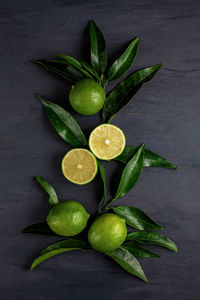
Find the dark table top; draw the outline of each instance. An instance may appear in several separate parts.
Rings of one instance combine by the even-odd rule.
[[[18,1],[2,0],[0,6],[1,10],[0,27],[1,45],[0,50],[1,72],[0,147],[1,160],[0,165],[1,173],[0,177],[1,199],[0,203],[1,237],[0,257],[1,261],[0,274],[0,298],[8,300],[13,299],[100,299],[119,300],[123,299],[160,300],[172,299],[181,300],[200,300],[200,270],[199,199],[200,185],[199,181],[200,169],[200,80],[200,2],[180,0],[169,1],[143,0],[86,0],[72,1],[68,0]],[[29,62],[34,58],[52,58],[58,53],[65,53],[78,57],[87,58],[88,47],[86,27],[89,19],[94,19],[105,35],[110,62],[121,52],[130,40],[137,36],[141,38],[140,48],[134,70],[162,62],[163,66],[154,79],[139,91],[134,100],[113,119],[113,123],[123,129],[126,135],[128,144],[138,145],[144,142],[148,148],[166,157],[180,167],[178,171],[155,168],[145,169],[139,182],[120,202],[133,205],[144,210],[164,226],[164,233],[177,243],[180,251],[176,254],[158,247],[151,248],[163,255],[161,259],[154,258],[140,261],[149,280],[147,284],[127,273],[107,257],[94,252],[84,253],[73,252],[64,254],[47,261],[32,272],[27,271],[31,262],[40,250],[56,239],[51,237],[21,234],[20,230],[27,225],[39,222],[46,217],[48,210],[47,197],[34,180],[35,175],[43,176],[54,185],[61,199],[73,199],[82,202],[90,213],[94,213],[96,206],[102,195],[102,187],[99,176],[93,183],[80,187],[67,182],[61,174],[60,162],[69,147],[56,133],[49,123],[40,104],[34,97],[35,92],[66,107],[68,99],[69,84],[50,74]],[[87,135],[100,121],[98,116],[86,117],[74,114]],[[105,164],[110,186],[109,194],[116,188],[115,179],[121,171],[117,163],[111,165]]]

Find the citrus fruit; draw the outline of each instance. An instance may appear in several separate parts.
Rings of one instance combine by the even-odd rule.
[[[61,164],[63,174],[66,178],[67,179],[72,182],[79,185],[83,185],[88,183],[92,181],[96,175],[98,169],[97,165],[97,161],[94,155],[88,150],[80,148],[75,148],[66,153],[62,161],[62,166]]]
[[[116,126],[109,124],[101,124],[92,131],[89,138],[89,146],[91,150],[95,155],[98,158],[102,160],[110,160],[115,158],[120,155],[123,151],[126,143],[126,140],[124,134],[122,130]]]
[[[79,81],[72,87],[72,88],[69,95],[69,100],[71,105],[74,109],[76,111],[81,114],[86,115],[93,115],[100,111],[102,108],[104,104],[106,98],[105,91],[97,82],[91,79],[83,79]]]
[[[126,238],[127,234],[127,230],[126,226],[125,219],[122,218],[114,214],[108,213],[98,217],[92,224],[88,232],[88,240],[92,247],[93,248],[98,251],[103,252],[112,251],[119,247],[123,243]]]
[[[59,235],[64,236],[73,236],[79,234],[86,227],[89,216],[82,204],[76,201],[71,200],[67,200],[67,201],[60,202],[52,207],[49,212],[47,218],[47,222],[52,231]]]

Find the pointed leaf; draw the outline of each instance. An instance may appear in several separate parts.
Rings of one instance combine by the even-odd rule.
[[[84,70],[80,62],[76,59],[72,57],[65,54],[58,54],[57,56],[63,59],[69,64],[76,68],[78,70],[82,72],[86,77],[94,79],[93,78],[86,70]]]
[[[104,167],[100,161],[98,159],[98,165],[101,177],[103,182],[104,190],[104,194],[103,199],[100,204],[99,207],[99,212],[101,212],[101,210],[104,206],[107,200],[107,196],[106,181],[106,175]]]
[[[86,62],[84,61],[79,59],[79,61],[84,68],[93,76],[99,81],[101,80],[99,75],[98,74],[95,69]]]
[[[178,250],[176,244],[172,241],[163,235],[155,232],[141,231],[137,231],[139,232],[133,232],[128,234],[127,236],[127,240],[134,240],[141,243],[154,244],[167,248],[175,252],[179,251]]]
[[[64,60],[47,59],[43,61],[45,62],[43,63],[50,64],[51,67],[51,64],[58,66],[63,66],[61,67],[65,69],[63,71],[68,74],[75,79],[74,80],[74,81],[78,81],[86,77],[85,76],[85,75],[72,65],[66,61]]]
[[[138,180],[141,174],[143,166],[143,154],[144,144],[143,144],[129,162],[124,169],[122,174],[118,188],[114,199],[116,200],[117,199],[122,197],[128,192],[131,190]]]
[[[126,249],[122,246],[111,252],[106,252],[105,254],[109,256],[117,262],[123,268],[128,272],[132,274],[133,275],[138,277],[146,282],[148,281],[143,271],[141,266],[136,258]]]
[[[69,248],[67,247],[74,248],[80,248],[86,250],[91,248],[91,247],[87,241],[77,238],[67,238],[62,240],[61,240],[51,244],[42,250],[40,254],[44,254],[48,252],[62,248]]]
[[[67,142],[73,146],[76,147],[87,146],[87,141],[80,127],[74,117],[67,111],[58,105],[46,100],[38,95],[35,96],[40,100],[40,101],[43,105],[47,114],[48,118],[52,125],[60,136]]]
[[[133,256],[140,258],[159,257],[161,257],[147,248],[143,247],[140,245],[132,241],[128,241],[124,243],[123,244],[123,248],[127,249]]]
[[[121,57],[116,60],[110,68],[108,72],[108,81],[112,81],[117,79],[127,72],[131,66],[134,62],[137,54],[139,42],[139,40],[141,39],[137,38],[130,43],[128,47],[125,51],[121,56]]]
[[[66,64],[66,71],[71,74],[75,79],[76,77],[76,81],[78,81],[87,77],[89,76],[86,76],[81,72],[77,69],[71,65],[70,64]]]
[[[57,236],[49,227],[47,223],[46,222],[42,222],[40,223],[34,224],[27,227],[22,230],[22,233],[26,233],[35,234],[51,236]]]
[[[159,65],[152,66],[133,73],[118,84],[111,92],[108,96],[106,101],[105,102],[103,110],[103,118],[105,122],[110,122],[114,115],[122,109],[131,99],[137,92],[143,84],[152,79],[152,78],[156,73],[161,66],[161,64],[157,64]]]
[[[143,167],[159,167],[168,168],[172,169],[177,170],[177,166],[170,162],[168,160],[161,156],[147,149],[144,149],[144,158]],[[133,155],[137,152],[138,148],[137,146],[129,146],[127,145],[121,155],[116,158],[116,160],[126,163],[131,159]]]
[[[32,60],[32,62],[38,64],[42,66],[48,71],[57,75],[73,83],[77,81],[78,80],[76,76],[73,74],[72,74],[66,70],[61,69],[63,68],[56,67],[50,62],[43,60]]]
[[[141,210],[135,207],[123,205],[119,205],[121,206],[112,207],[114,213],[121,217],[125,219],[127,224],[132,227],[139,230],[162,230],[162,226],[161,226],[150,218],[150,217]]]
[[[59,202],[58,199],[57,195],[53,187],[45,180],[42,177],[36,176],[36,179],[38,182],[40,184],[50,197],[49,196],[49,201],[50,205],[53,205],[58,203]]]
[[[90,33],[91,53],[91,63],[94,68],[98,73],[99,75],[103,74],[106,68],[107,63],[107,59],[106,46],[105,41],[103,35],[100,30],[96,25],[92,19],[90,22]]]
[[[70,239],[62,240],[60,241],[50,245],[41,252],[41,255],[36,258],[33,262],[31,266],[31,270],[37,266],[41,263],[50,258],[56,255],[73,250],[85,250],[89,249],[89,245],[84,241],[75,239]]]

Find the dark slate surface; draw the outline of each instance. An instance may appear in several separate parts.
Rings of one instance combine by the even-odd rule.
[[[0,48],[1,72],[0,147],[1,160],[0,165],[1,174],[0,179],[1,197],[0,204],[1,236],[0,259],[0,296],[1,300],[20,299],[46,299],[50,300],[65,299],[103,299],[116,300],[128,299],[149,300],[172,299],[181,300],[200,300],[200,277],[199,271],[200,255],[199,215],[200,135],[200,100],[199,96],[200,60],[200,2],[180,0],[173,1],[127,0],[86,0],[72,1],[57,0],[51,1],[1,0],[0,25],[1,46]],[[142,265],[150,282],[146,284],[130,275],[109,259],[97,253],[67,253],[51,259],[32,272],[27,271],[31,262],[41,249],[55,239],[49,237],[26,235],[21,235],[20,230],[29,224],[41,221],[45,218],[48,210],[47,197],[33,179],[35,175],[43,176],[53,184],[62,200],[71,198],[81,201],[90,213],[94,212],[102,191],[99,178],[89,185],[78,187],[66,181],[62,175],[59,166],[63,155],[69,148],[54,131],[49,124],[41,106],[34,96],[36,92],[66,107],[69,85],[29,62],[33,58],[53,57],[56,53],[63,52],[79,57],[87,58],[88,47],[86,29],[87,23],[92,17],[105,34],[110,62],[114,59],[133,37],[141,36],[141,43],[135,69],[162,62],[164,66],[155,78],[143,88],[129,105],[113,119],[113,123],[122,128],[126,134],[128,143],[138,145],[145,141],[148,148],[165,156],[179,166],[178,172],[162,169],[145,169],[139,183],[121,202],[134,205],[146,211],[165,227],[165,234],[175,241],[180,249],[178,254],[154,247],[163,258],[143,260]],[[86,118],[76,114],[77,119],[87,133],[99,123],[100,119],[96,116]],[[110,191],[115,190],[116,178],[119,174],[118,164],[106,166],[109,175]]]

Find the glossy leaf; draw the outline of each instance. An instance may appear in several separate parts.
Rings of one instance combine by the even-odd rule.
[[[138,180],[141,174],[143,166],[143,154],[144,144],[143,144],[129,162],[124,169],[122,174],[118,188],[114,199],[116,200],[117,199],[122,197],[128,192],[131,190]]]
[[[91,63],[92,65],[99,75],[103,74],[106,68],[107,62],[106,44],[102,33],[98,27],[96,25],[92,19],[90,22],[90,34],[91,54]]]
[[[87,146],[87,141],[80,127],[77,122],[71,114],[58,105],[49,101],[46,100],[38,95],[35,96],[40,100],[40,101],[43,105],[47,114],[48,118],[52,125],[60,136],[67,142],[72,145],[72,146],[77,147]]]
[[[101,177],[103,182],[104,190],[104,194],[103,199],[100,204],[99,207],[99,212],[101,212],[102,208],[103,208],[107,200],[107,195],[106,180],[106,175],[104,167],[100,161],[98,159],[98,165]]]
[[[162,226],[161,226],[150,218],[150,217],[141,210],[135,207],[124,205],[120,205],[112,208],[115,214],[125,219],[127,224],[132,227],[139,230],[162,230]]]
[[[38,182],[43,188],[47,193],[49,196],[49,201],[50,205],[53,205],[58,203],[59,202],[58,199],[57,195],[53,187],[45,180],[42,177],[36,176],[36,179]]]
[[[127,240],[134,240],[141,243],[154,244],[167,248],[175,252],[179,251],[178,250],[176,244],[172,241],[163,235],[155,232],[143,231],[139,231],[137,232],[133,232],[128,234],[127,236]]]
[[[52,66],[52,62],[50,62],[43,60],[32,60],[32,62],[33,62],[40,65],[46,69],[46,70],[59,76],[73,83],[74,83],[78,80],[79,80],[75,75],[70,72],[67,71],[67,69],[62,70],[64,69],[57,67],[56,68],[53,64]]]
[[[95,69],[86,62],[82,60],[79,59],[79,61],[84,68],[94,77],[99,81],[101,80],[99,75],[98,74]]]
[[[114,115],[122,109],[131,99],[137,92],[143,84],[152,79],[152,78],[156,73],[161,66],[161,64],[157,64],[159,65],[152,66],[133,73],[118,84],[111,92],[108,96],[106,101],[105,102],[103,110],[103,120],[106,122],[110,122]]]
[[[147,149],[144,149],[144,158],[143,167],[159,167],[168,168],[172,169],[177,170],[177,166],[170,162],[168,160],[161,156]],[[121,155],[115,159],[124,163],[128,163],[129,161],[136,152],[137,152],[138,148],[137,146],[129,146],[127,145]]]
[[[133,256],[140,258],[159,257],[161,257],[160,256],[150,250],[149,249],[142,246],[132,241],[128,241],[124,243],[123,244],[123,248],[127,249]]]
[[[90,248],[88,244],[85,241],[71,238],[69,239],[62,240],[50,245],[44,249],[43,250],[39,256],[34,260],[31,266],[31,270],[37,266],[41,263],[50,258],[56,255],[73,250],[86,250]]]
[[[76,59],[72,57],[65,54],[58,54],[57,56],[63,59],[69,64],[76,68],[78,70],[82,72],[80,73],[83,73],[86,77],[94,79],[93,78],[86,70],[84,70],[80,62]]]
[[[40,223],[34,224],[27,227],[22,230],[22,233],[26,233],[35,234],[51,236],[57,236],[49,227],[47,223],[46,222],[42,222]]]
[[[51,244],[44,249],[42,250],[40,254],[44,254],[48,252],[62,248],[69,248],[67,247],[74,248],[80,248],[86,250],[91,248],[91,246],[84,240],[77,238],[66,238],[64,239],[59,241],[52,244]]]
[[[104,253],[109,256],[113,259],[124,269],[133,275],[138,277],[146,282],[148,281],[144,273],[140,264],[136,258],[126,249],[122,246],[111,252],[108,252]]]
[[[134,62],[137,54],[139,42],[139,40],[141,39],[137,38],[130,43],[128,47],[122,55],[113,63],[108,72],[108,81],[112,81],[117,79],[127,72],[131,66]]]
[[[77,81],[82,79],[85,78],[85,75],[72,65],[67,62],[68,61],[63,60],[47,59],[43,61],[46,63],[51,64],[55,64],[57,66],[61,65],[64,69],[64,71],[68,73],[68,74],[74,78],[74,81]]]

